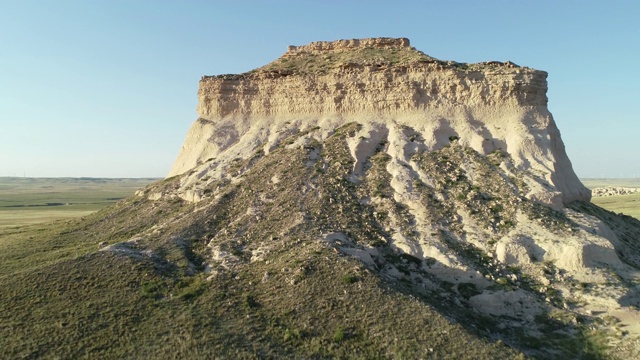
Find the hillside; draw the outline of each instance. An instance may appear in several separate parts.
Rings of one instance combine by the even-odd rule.
[[[2,334],[0,346],[8,357],[349,358],[632,358],[640,356],[639,309],[640,221],[611,213],[590,203],[590,193],[575,176],[553,118],[546,107],[546,73],[508,63],[461,64],[433,59],[410,47],[408,40],[384,38],[315,43],[289,49],[281,59],[246,74],[205,77],[200,81],[198,119],[191,128],[169,178],[151,185],[130,198],[85,219],[2,238],[0,289]]]

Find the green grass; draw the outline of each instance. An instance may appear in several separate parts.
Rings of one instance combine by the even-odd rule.
[[[306,167],[306,149],[278,149],[257,162],[238,184],[229,185],[217,200],[207,199],[196,205],[169,198],[153,201],[140,197],[129,198],[82,219],[73,219],[8,229],[0,239],[0,351],[5,358],[166,358],[168,354],[176,358],[449,358],[472,359],[517,358],[519,352],[444,317],[424,300],[402,293],[353,258],[342,256],[318,238],[319,229],[342,229],[361,242],[371,241],[368,234],[378,230],[354,221],[365,216],[349,182],[340,175],[353,167],[341,134],[327,142],[327,146],[341,146],[340,150],[330,153],[336,164],[313,180],[344,205],[345,210],[338,213],[328,199],[298,192],[316,172],[314,167]],[[199,254],[206,253],[207,242],[238,255],[242,263],[229,269],[212,263],[216,276],[202,272]],[[132,257],[97,250],[100,242],[112,243],[142,236],[137,247],[150,255]],[[267,221],[244,221],[248,207],[261,192],[272,200],[261,207]],[[264,239],[272,247],[264,261],[249,261],[247,255]],[[302,205],[317,219],[291,227],[292,211]],[[179,183],[179,177],[155,183],[146,192],[168,191]],[[277,173],[289,175],[276,187],[261,180]],[[150,230],[157,223],[165,226]]]
[[[640,220],[640,194],[629,194],[627,195],[623,195],[600,197],[596,197],[592,198],[592,203],[608,210],[618,213],[622,213]]]
[[[61,220],[55,222],[0,229],[0,276],[18,273],[25,270],[31,270],[83,255],[93,250],[97,250],[97,243],[90,241],[92,236],[81,236],[77,233],[64,233],[74,220],[67,221]]]
[[[2,177],[0,181],[0,229],[10,227],[40,223],[61,219],[85,216],[131,195],[137,190],[144,187],[156,179],[108,179],[86,178],[16,178]]]
[[[191,276],[161,269],[150,259],[137,259],[86,249],[78,256],[50,261],[42,266],[30,268],[42,258],[25,246],[13,253],[23,264],[3,271],[0,277],[0,347],[4,356],[11,358],[164,358],[169,354],[176,358],[352,358],[411,358],[428,356],[431,347],[433,357],[470,359],[517,358],[518,354],[501,343],[479,338],[458,324],[453,324],[420,301],[398,293],[372,274],[364,272],[358,261],[340,256],[318,243],[306,240],[300,244],[288,247],[269,257],[269,261],[253,263],[232,274],[207,281],[202,274]],[[85,242],[81,236],[72,237],[64,225],[51,230],[63,247],[79,248]],[[302,265],[311,269],[297,285],[288,284],[283,268],[294,268]],[[361,287],[344,281],[335,273],[348,273],[358,268]],[[25,244],[28,240],[26,231],[21,238],[15,236],[14,241]],[[54,242],[46,242],[41,248],[54,251]],[[268,281],[260,281],[266,271],[272,275]]]
[[[591,201],[594,204],[611,211],[618,213],[620,213],[640,219],[640,194],[629,194],[627,195],[623,195],[600,197],[593,197]],[[623,179],[580,179],[586,187],[591,189],[599,187],[640,187],[640,178],[627,178]]]

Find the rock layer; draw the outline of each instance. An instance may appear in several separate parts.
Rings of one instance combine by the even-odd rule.
[[[299,46],[289,46],[287,52],[282,56],[294,56],[306,52],[315,52],[340,51],[371,47],[374,48],[386,48],[390,49],[397,48],[410,48],[410,40],[406,38],[369,38],[367,39],[353,39],[333,41],[321,41],[313,42],[307,45]]]
[[[640,188],[618,187],[601,187],[599,188],[592,189],[593,196],[596,197],[614,196],[631,194],[640,193]]]

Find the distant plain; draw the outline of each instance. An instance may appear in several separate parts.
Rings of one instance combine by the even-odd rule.
[[[601,197],[593,197],[591,202],[603,208],[617,213],[621,213],[627,215],[640,219],[640,193],[635,194]],[[640,188],[640,178],[603,179],[590,178],[588,179],[580,179],[587,188],[592,189],[599,187],[621,187]]]
[[[109,178],[36,178],[0,177],[0,231],[9,227],[28,225],[84,216],[97,211],[122,199],[131,196],[139,189],[156,180],[152,178],[115,179]]]

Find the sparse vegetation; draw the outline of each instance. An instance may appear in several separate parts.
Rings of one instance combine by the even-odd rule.
[[[350,275],[346,275],[342,277],[342,281],[346,284],[351,284],[357,282],[358,278],[356,276]]]
[[[0,347],[7,358],[34,357],[158,358],[169,353],[178,358],[277,358],[454,358],[469,359],[524,358],[523,353],[541,358],[555,357],[602,358],[608,356],[606,325],[563,309],[567,299],[557,286],[561,273],[553,262],[541,260],[525,266],[508,266],[496,260],[493,250],[510,230],[518,227],[516,213],[538,219],[543,229],[560,234],[569,233],[574,223],[565,215],[521,197],[517,174],[510,177],[489,159],[454,141],[448,147],[428,153],[417,153],[403,169],[424,171],[430,177],[409,179],[410,193],[425,210],[421,215],[398,199],[388,167],[394,165],[385,140],[363,164],[363,174],[355,181],[352,176],[354,161],[346,141],[357,136],[361,127],[353,122],[338,129],[327,140],[280,148],[245,159],[237,159],[229,169],[240,174],[231,181],[199,181],[208,197],[198,204],[187,203],[173,194],[180,184],[180,176],[155,183],[144,190],[146,196],[130,198],[84,218],[5,231],[0,242]],[[523,291],[552,310],[525,321],[508,315],[489,318],[468,306],[481,293]],[[433,240],[450,260],[482,275],[471,280],[463,270],[458,280],[441,280],[433,274],[444,266],[433,254],[405,251],[393,246],[400,235],[410,241]],[[474,244],[468,227],[460,225],[459,215],[464,213],[480,235]],[[495,153],[503,167],[510,161],[508,155]],[[607,217],[591,204],[578,205],[592,212]],[[426,231],[419,222],[425,219],[434,227]],[[307,133],[302,132],[289,138],[292,144]],[[354,254],[372,259],[362,263]],[[149,194],[164,194],[154,201]]]
[[[363,48],[353,51],[341,51],[324,54],[314,53],[307,53],[299,54],[293,57],[283,57],[257,70],[263,72],[298,73],[321,73],[338,70],[343,70],[355,67],[368,66],[376,66],[403,65],[421,62],[445,63],[437,60],[414,49],[406,48],[400,48],[391,50],[378,48]]]

